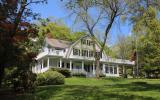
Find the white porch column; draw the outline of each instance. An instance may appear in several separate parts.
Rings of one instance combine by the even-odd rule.
[[[112,66],[113,70],[113,74],[115,74],[114,71],[114,67],[116,66]]]
[[[72,70],[72,61],[70,59],[70,70]]]
[[[117,64],[117,73],[119,77],[119,66]]]
[[[103,64],[103,70],[102,68],[104,75],[105,73],[105,64]]]
[[[62,68],[62,59],[60,57],[60,66],[58,67]]]
[[[125,66],[123,64],[123,74],[125,74]]]
[[[82,61],[82,72],[84,72],[84,61]]]
[[[68,63],[64,62],[64,68],[67,68],[67,64]]]
[[[42,66],[40,70],[40,72],[42,72],[44,65],[43,67],[44,63],[44,60],[42,58],[42,65],[40,66]]]
[[[93,74],[95,74],[95,63],[93,61]]]
[[[111,71],[110,73],[110,67],[112,66],[108,65],[108,72],[110,75]]]
[[[49,56],[47,62],[47,67],[49,68],[50,67],[49,63],[50,61]]]

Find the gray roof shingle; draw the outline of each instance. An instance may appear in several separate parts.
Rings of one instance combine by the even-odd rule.
[[[52,47],[59,48],[63,48],[61,49],[66,48],[67,48],[73,43],[69,41],[62,40],[50,38],[45,37],[47,38],[45,39],[48,44]]]

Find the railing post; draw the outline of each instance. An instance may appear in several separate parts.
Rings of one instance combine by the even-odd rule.
[[[49,68],[50,67],[49,63],[50,61],[49,56],[47,62],[47,67]]]
[[[103,64],[103,70],[102,68],[104,75],[105,73],[105,64]]]
[[[95,63],[93,61],[93,73],[95,76]]]
[[[117,73],[119,77],[119,65],[117,63]]]
[[[62,68],[62,59],[60,57],[60,68]]]
[[[82,61],[82,72],[84,72],[84,61]]]

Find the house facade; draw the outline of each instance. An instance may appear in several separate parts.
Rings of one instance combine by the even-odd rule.
[[[95,61],[93,49],[92,40],[90,36],[88,35],[82,37],[74,43],[72,42],[61,40],[50,38],[45,38],[45,45],[42,49],[41,51],[36,58],[38,62],[32,70],[36,73],[42,73],[53,67],[58,68],[65,68],[69,69],[72,73],[82,73],[86,74],[87,77],[94,77],[96,68],[95,67]],[[103,52],[100,59],[100,73],[102,73],[106,75],[107,76],[113,76],[118,77],[119,75],[119,67],[124,64],[127,65],[134,65],[134,62],[128,61],[130,60],[118,59],[112,58],[108,56]],[[96,54],[100,54],[100,46],[98,42],[97,42],[95,46],[96,50]]]

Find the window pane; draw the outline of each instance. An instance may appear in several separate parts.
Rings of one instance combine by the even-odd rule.
[[[47,67],[47,59],[44,59],[43,66],[43,68]]]
[[[89,57],[93,57],[93,51],[89,51]]]
[[[86,44],[86,40],[82,39],[81,42],[82,44]]]
[[[117,67],[114,67],[114,74],[117,74]]]
[[[113,67],[110,67],[110,73],[113,74]]]
[[[73,48],[73,55],[78,55],[78,49]]]
[[[105,72],[108,73],[109,73],[109,68],[107,67],[109,66],[105,67]]]

